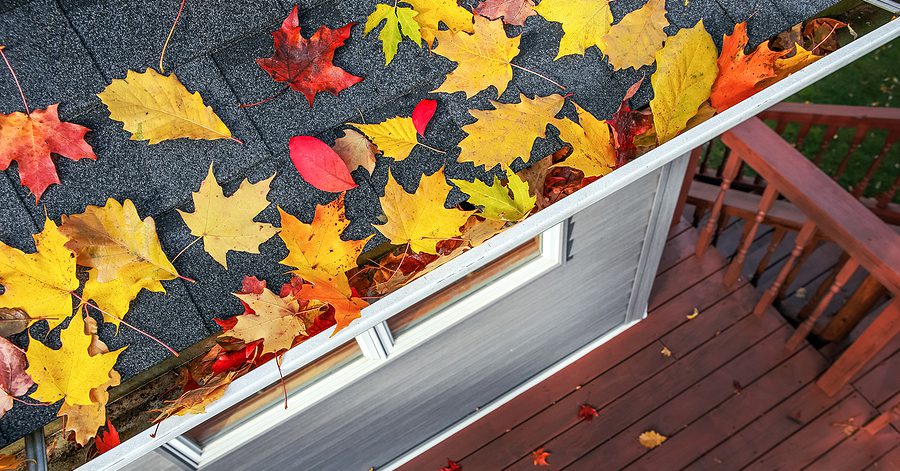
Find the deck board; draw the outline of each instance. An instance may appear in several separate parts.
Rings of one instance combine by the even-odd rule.
[[[721,283],[727,262],[715,249],[698,258],[694,253],[697,230],[679,227],[671,231],[651,299],[652,308],[647,319],[407,463],[400,470],[440,469],[451,458],[466,470],[535,469],[529,452],[542,447],[550,453],[548,469],[586,470],[607,469],[801,469],[900,469],[900,431],[894,423],[873,435],[857,430],[899,400],[900,385],[892,375],[900,365],[900,341],[896,341],[850,384],[832,398],[827,396],[813,383],[829,361],[810,344],[790,353],[783,346],[793,330],[773,308],[759,318],[749,315],[759,295],[744,279],[730,289]],[[669,437],[662,446],[649,451],[638,443],[640,432],[653,429]],[[600,415],[589,422],[579,418],[576,411],[584,403],[598,408]],[[756,245],[758,251],[767,249],[766,234]],[[672,353],[669,358],[660,353],[664,346]],[[688,319],[696,306],[700,316]]]

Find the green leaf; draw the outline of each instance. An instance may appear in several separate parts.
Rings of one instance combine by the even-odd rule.
[[[373,13],[368,17],[363,31],[367,35],[376,28],[382,21],[386,21],[379,35],[385,56],[386,65],[390,64],[397,52],[400,44],[404,36],[414,42],[419,46],[422,39],[419,26],[414,18],[418,13],[411,8],[405,7],[397,7],[385,4],[379,4]]]
[[[482,208],[480,215],[487,219],[506,221],[519,221],[525,218],[536,205],[536,197],[530,195],[528,183],[524,181],[512,172],[508,172],[509,176],[507,186],[503,186],[497,178],[492,185],[488,185],[477,179],[474,183],[463,180],[450,180],[462,191],[469,196],[468,202]]]

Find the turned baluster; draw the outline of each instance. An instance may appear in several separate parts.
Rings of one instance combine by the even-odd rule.
[[[788,231],[786,229],[779,227],[775,227],[774,234],[765,254],[758,264],[755,272],[750,281],[750,284],[757,285],[762,275],[768,267],[772,257],[777,249],[781,244]]]
[[[877,207],[880,209],[884,209],[888,208],[900,186],[900,176],[899,174],[893,183],[890,188],[889,188],[878,197]]]
[[[696,250],[696,254],[699,258],[704,254],[712,240],[716,230],[717,222],[721,215],[727,191],[728,191],[742,161],[737,155],[730,155],[725,164],[722,174],[722,180],[719,192],[709,214],[709,218],[698,239]]]
[[[859,125],[856,129],[851,145],[849,147],[847,152],[835,172],[832,176],[833,180],[838,181],[846,171],[847,167],[864,139],[868,133],[869,129],[866,125]]]
[[[879,153],[875,155],[874,159],[866,173],[860,182],[854,186],[852,193],[854,197],[859,198],[863,197],[866,190],[872,178],[880,166],[884,158],[890,151],[895,141],[895,136],[891,135],[888,135],[883,146]]]
[[[809,132],[812,126],[812,123],[808,122],[802,125],[798,132],[798,135],[794,147],[799,150],[801,150],[805,142]]]
[[[795,240],[795,246],[790,256],[780,271],[773,284],[764,293],[757,304],[753,312],[756,316],[761,317],[769,306],[771,306],[781,290],[782,286],[793,269],[797,261],[815,235],[816,229],[815,224],[810,220],[806,220]]]
[[[761,225],[764,221],[768,212],[778,197],[778,192],[774,185],[768,185],[764,191],[760,201],[757,214],[751,224],[745,223],[744,230],[740,246],[729,267],[724,276],[724,284],[730,287],[734,285],[740,276],[748,253],[751,246]]]
[[[835,125],[829,125],[826,129],[821,142],[820,146],[816,155],[814,161],[817,166],[821,164],[825,154],[831,143],[835,140],[838,127]]]
[[[833,342],[840,341],[847,337],[866,315],[870,314],[884,296],[889,294],[886,288],[872,275],[868,275],[839,311],[830,319],[828,324],[819,335],[822,340]]]
[[[854,259],[850,258],[844,264],[836,276],[827,293],[821,298],[812,314],[803,321],[788,341],[786,345],[787,349],[792,351],[800,345],[813,329],[819,318],[823,315],[833,298],[843,287],[853,275],[859,267],[859,263]]]

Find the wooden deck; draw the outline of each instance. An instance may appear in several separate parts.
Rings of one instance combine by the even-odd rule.
[[[771,308],[761,319],[750,314],[760,296],[745,280],[728,289],[721,283],[727,262],[716,250],[708,250],[701,259],[694,255],[697,232],[684,223],[672,232],[661,264],[648,318],[593,352],[434,447],[404,466],[402,470],[438,470],[452,458],[466,471],[514,469],[535,469],[530,452],[543,447],[549,454],[549,469],[588,470],[761,469],[900,470],[900,340],[896,339],[853,382],[831,398],[824,394],[813,381],[829,365],[825,357],[807,343],[790,353],[784,345],[794,330]],[[639,434],[652,429],[668,437],[662,445],[650,451],[638,442]],[[577,416],[580,405],[589,403],[600,415],[588,421]],[[696,306],[700,316],[688,318]]]

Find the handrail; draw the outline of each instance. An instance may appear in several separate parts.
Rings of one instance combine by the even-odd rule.
[[[900,108],[837,105],[783,102],[769,108],[758,116],[764,120],[771,119],[802,123],[821,124],[826,125],[831,124],[843,127],[853,126],[863,121],[871,128],[884,129],[900,131]]]
[[[862,204],[848,193],[758,118],[753,118],[725,133],[722,138],[723,142],[780,192],[805,213],[827,237],[839,245],[896,296],[900,296],[900,237]]]

